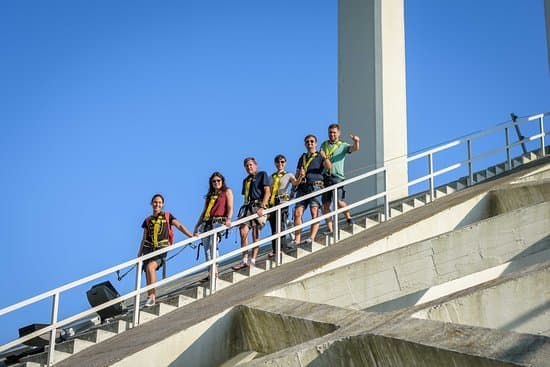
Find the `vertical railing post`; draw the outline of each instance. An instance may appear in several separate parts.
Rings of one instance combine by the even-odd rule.
[[[280,207],[278,206],[276,213],[275,211],[276,219],[276,231],[277,235],[276,242],[276,248],[275,252],[276,260],[276,265],[279,266],[281,265],[281,238],[280,234],[282,227],[282,212]]]
[[[55,345],[56,339],[57,329],[55,326],[50,332],[49,348],[48,352],[47,365],[52,366],[54,362],[55,350]],[[54,293],[52,301],[51,325],[57,324],[58,311],[59,303],[59,293]]]
[[[334,240],[333,238],[334,243],[338,242],[340,238],[339,234],[338,213],[338,198],[337,193],[338,189],[336,185],[333,190],[333,201],[334,205],[333,226],[333,232]]]
[[[506,165],[508,167],[504,169],[506,170],[510,170],[511,168],[511,157],[510,142],[509,129],[507,126],[505,129],[506,153],[507,158],[506,163],[507,161]]]
[[[433,201],[435,198],[434,180],[433,171],[433,153],[429,153],[428,158],[429,164],[428,162],[429,168],[429,183],[430,197],[430,201]]]
[[[544,115],[542,115],[539,119],[540,134],[541,136],[540,140],[541,144],[541,148],[542,152],[541,157],[544,157],[546,154],[545,143],[545,139],[544,120],[543,122]]]
[[[473,171],[472,166],[473,168],[472,161],[472,144],[471,139],[468,139],[467,142],[468,163],[468,186],[474,185],[473,184]]]
[[[389,201],[387,179],[387,171],[388,170],[384,169],[384,185],[385,195],[384,197],[385,201],[384,205],[385,219],[383,220],[388,220],[389,218],[390,213],[389,206]]]
[[[140,302],[141,276],[143,263],[142,261],[138,261],[136,265],[136,273],[135,288],[136,294],[134,298],[134,306],[133,323],[132,327],[138,326],[139,322]]]
[[[217,279],[216,274],[217,267],[216,264],[217,258],[218,236],[218,232],[216,232],[212,234],[212,239],[210,242],[211,247],[210,247],[212,263],[210,266],[210,275],[209,279],[210,281],[209,283],[210,295],[214,294],[216,290],[216,283]]]

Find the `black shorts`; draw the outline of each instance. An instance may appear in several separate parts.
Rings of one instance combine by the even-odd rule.
[[[343,181],[343,179],[338,177],[332,176],[326,176],[324,179],[325,188],[332,186]],[[331,190],[322,194],[322,202],[323,204],[330,203],[332,203],[331,202],[333,198],[333,194],[334,190]],[[345,196],[345,191],[343,186],[342,186],[337,189],[338,196],[338,200],[343,200]]]
[[[146,268],[149,263],[153,261],[157,264],[156,270],[158,270],[165,262],[167,253],[163,253],[163,254],[158,255],[143,261],[143,270],[145,271]],[[142,255],[145,255],[153,252],[157,250],[159,250],[151,247],[144,247],[143,250]]]

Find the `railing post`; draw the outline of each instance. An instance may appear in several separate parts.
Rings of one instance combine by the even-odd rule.
[[[468,187],[469,186],[473,185],[473,178],[472,159],[472,146],[471,139],[469,139],[467,140],[468,160],[468,174],[469,180],[468,178],[469,183]]]
[[[216,289],[216,280],[217,282],[216,272],[217,268],[216,263],[217,258],[218,236],[218,232],[216,232],[212,234],[212,240],[210,241],[211,249],[210,247],[211,254],[211,258],[213,262],[210,266],[210,272],[209,283],[210,295],[214,294]]]
[[[282,227],[282,214],[280,206],[275,213],[276,217],[276,232],[278,236],[276,239],[276,248],[275,252],[276,260],[276,265],[279,266],[281,265],[281,238],[280,234]]]
[[[135,286],[136,294],[134,300],[134,306],[133,323],[132,327],[136,327],[139,323],[140,301],[141,278],[142,269],[143,263],[142,261],[138,261],[136,265],[136,277]]]
[[[56,340],[57,328],[55,327],[50,331],[50,335],[47,366],[52,366],[54,362],[55,350],[55,344]],[[53,296],[52,302],[51,325],[57,324],[58,311],[59,303],[59,293],[55,293]]]
[[[434,201],[435,197],[434,183],[433,168],[433,153],[429,153],[428,157],[429,163],[429,181],[430,197],[430,201]]]
[[[543,115],[539,118],[539,122],[540,132],[541,138],[540,139],[542,152],[541,157],[544,157],[546,154],[545,143],[545,139],[544,120],[543,122],[544,115]]]
[[[385,219],[383,220],[388,220],[389,218],[390,213],[389,206],[389,201],[387,179],[387,171],[385,168],[384,170],[385,196],[384,195],[385,203],[384,202]]]
[[[510,170],[511,168],[511,155],[510,144],[509,129],[507,126],[505,129],[506,153],[507,157],[507,165],[506,163],[507,169],[504,170]]]
[[[334,205],[333,228],[334,243],[338,242],[340,238],[339,234],[338,213],[338,198],[337,193],[338,189],[335,185],[335,187],[333,190],[333,201]]]

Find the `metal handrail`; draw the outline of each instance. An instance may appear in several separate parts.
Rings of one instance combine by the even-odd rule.
[[[233,258],[243,252],[277,239],[277,264],[280,264],[280,239],[293,232],[330,218],[337,219],[338,214],[376,200],[384,199],[385,220],[390,218],[388,193],[399,188],[386,188],[385,191],[367,197],[342,208],[335,206],[335,210],[288,229],[279,231],[272,235],[218,257],[215,250],[211,259],[147,286],[141,286],[141,270],[143,261],[190,244],[195,241],[212,236],[215,247],[218,234],[229,228],[222,226],[146,255],[136,258],[30,298],[7,307],[0,309],[1,316],[48,298],[52,296],[52,313],[50,325],[27,335],[0,346],[0,352],[50,331],[50,351],[55,350],[55,336],[56,330],[77,320],[118,303],[134,297],[134,327],[139,323],[139,297],[145,291],[180,279],[209,267],[213,270],[217,263]],[[468,135],[428,150],[416,153],[406,159],[407,163],[426,157],[429,159],[429,174],[406,183],[406,188],[424,181],[430,181],[431,198],[434,199],[434,177],[449,172],[465,165],[469,166],[469,184],[472,184],[473,162],[505,150],[507,154],[508,170],[511,166],[510,149],[520,144],[539,139],[543,156],[545,153],[545,136],[550,134],[544,130],[544,117],[550,115],[550,112],[519,118],[519,119]],[[59,321],[57,319],[59,297],[61,293],[128,267],[137,265],[135,289],[117,298]],[[333,185],[303,196],[288,201],[271,208],[264,210],[264,214],[277,213],[277,227],[281,229],[280,211],[298,202],[321,195],[326,192],[332,191],[335,198],[339,188],[383,173],[385,183],[387,174],[386,167],[383,166]],[[468,159],[450,165],[437,171],[433,170],[433,158],[434,154],[465,143],[468,145]],[[506,143],[500,147],[476,156],[471,155],[471,144],[474,139],[503,130],[505,133]],[[508,128],[536,120],[539,122],[539,133],[525,137],[521,141],[510,142]],[[231,229],[258,217],[255,214],[232,222]],[[215,293],[216,277],[210,277],[210,293]],[[49,352],[48,365],[53,363],[53,353]],[[335,219],[335,232],[338,237],[338,221]]]

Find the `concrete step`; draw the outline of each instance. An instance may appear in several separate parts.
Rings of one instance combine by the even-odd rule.
[[[95,329],[95,330],[90,331],[80,335],[76,336],[76,338],[94,343],[98,343],[108,339],[116,335],[116,333],[115,332],[107,331],[99,329]]]
[[[304,243],[299,246],[310,253],[312,253],[322,249],[325,247],[324,245],[316,241],[314,241],[310,243]]]
[[[176,309],[176,307],[167,304],[162,302],[157,302],[154,306],[150,307],[144,307],[140,309],[139,318],[139,323],[142,324],[153,320],[159,317]]]
[[[47,360],[48,356],[47,352],[45,352],[23,357],[21,361],[24,365],[33,366],[47,366]],[[54,364],[63,360],[71,356],[72,354],[64,352],[58,351],[56,349],[54,356]],[[26,364],[28,363],[34,363],[32,364]]]
[[[380,219],[375,217],[374,215],[370,216],[367,215],[364,219],[363,224],[364,222],[365,228],[366,229],[367,229],[379,224],[381,221]]]
[[[157,316],[161,316],[170,312],[176,309],[176,307],[167,303],[163,302],[157,302],[154,306],[150,307],[145,307],[141,309],[141,313],[146,313],[151,314]]]
[[[367,228],[359,224],[355,224],[355,223],[351,225],[345,224],[343,224],[340,228],[339,235],[340,233],[340,240],[353,236],[365,230]],[[363,221],[359,221],[360,224]]]
[[[402,214],[403,214],[402,206],[400,205],[397,207],[390,207],[390,218],[393,218],[398,216]]]
[[[95,344],[95,343],[90,341],[79,339],[74,339],[60,343],[55,346],[56,351],[58,351],[70,354],[74,354],[91,346]]]
[[[485,169],[484,171],[479,171],[474,173],[473,175],[474,179],[474,182],[478,183],[486,179],[487,178]]]
[[[437,187],[435,190],[435,194],[436,198],[439,198],[450,194],[456,191],[451,185],[445,185],[443,186]]]
[[[108,332],[112,332],[116,334],[123,332],[129,329],[132,325],[131,321],[125,320],[117,320],[109,323],[103,324],[97,329],[103,330]],[[131,315],[128,317],[131,318]]]
[[[189,297],[180,294],[175,296],[170,297],[164,301],[163,302],[169,305],[176,307],[181,307],[192,302],[196,300],[196,299]]]
[[[248,278],[249,277],[245,275],[235,271],[225,273],[219,275],[219,278],[231,283],[236,283],[240,281],[244,280]]]

